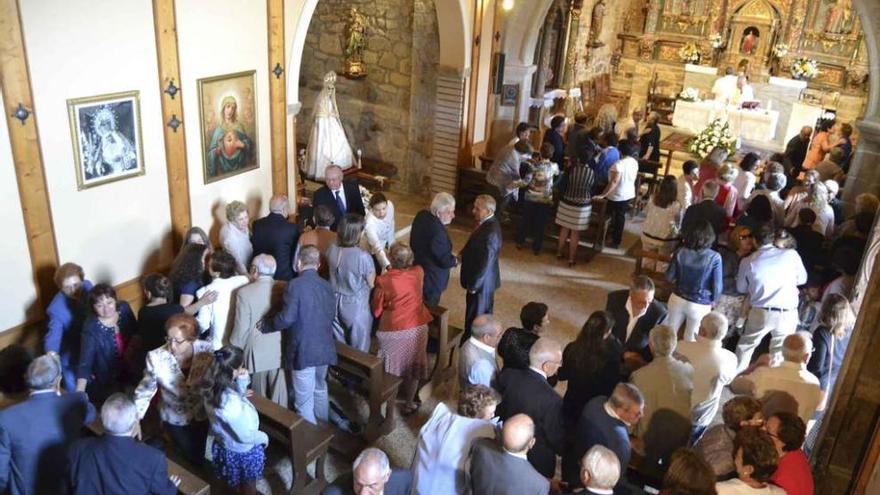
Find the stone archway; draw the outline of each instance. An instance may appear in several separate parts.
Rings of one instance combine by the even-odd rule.
[[[465,81],[470,73],[471,55],[471,30],[468,12],[467,0],[435,0],[435,7],[439,40],[439,55],[437,71],[436,114],[434,122],[432,164],[430,176],[430,187],[432,191],[454,192],[457,181],[457,143],[459,143],[465,94]],[[288,40],[287,112],[288,122],[288,165],[297,167],[293,151],[295,121],[302,107],[300,99],[299,83],[303,53],[310,24],[319,0],[305,0],[301,5]],[[296,6],[292,14],[296,15]],[[456,143],[454,149],[450,143]],[[289,190],[296,190],[295,185]]]

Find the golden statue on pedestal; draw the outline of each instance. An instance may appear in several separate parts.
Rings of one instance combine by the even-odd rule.
[[[344,73],[346,77],[355,79],[365,77],[367,74],[363,60],[363,54],[366,47],[366,25],[364,17],[359,13],[356,7],[352,7],[349,14],[349,21],[347,29],[346,45],[344,51],[346,65]]]

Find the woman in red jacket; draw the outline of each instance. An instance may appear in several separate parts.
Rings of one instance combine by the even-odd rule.
[[[405,416],[415,413],[419,407],[415,400],[420,380],[427,377],[427,356],[428,324],[433,317],[423,303],[422,290],[424,272],[420,266],[413,266],[413,252],[407,244],[395,243],[390,250],[391,269],[376,279],[372,300],[373,316],[380,320],[377,335],[379,346],[378,356],[383,359],[386,372],[400,377],[403,381],[403,395],[406,401],[401,413]]]

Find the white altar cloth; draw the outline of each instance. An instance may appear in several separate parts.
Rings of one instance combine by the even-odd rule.
[[[701,133],[715,118],[726,118],[730,124],[731,132],[734,137],[740,136],[746,140],[757,142],[765,142],[774,141],[776,134],[776,129],[779,118],[779,112],[765,109],[746,110],[724,105],[714,101],[692,102],[677,100],[672,120],[673,126],[695,134]]]

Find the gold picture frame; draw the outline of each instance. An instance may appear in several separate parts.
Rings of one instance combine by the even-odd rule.
[[[76,172],[77,191],[145,174],[140,107],[139,90],[86,97],[67,99],[67,105]]]
[[[259,168],[259,160],[256,95],[256,70],[246,71],[204,78],[197,80],[199,101],[201,149],[204,183],[208,184],[214,182]],[[232,107],[231,114],[227,115],[228,107]]]

